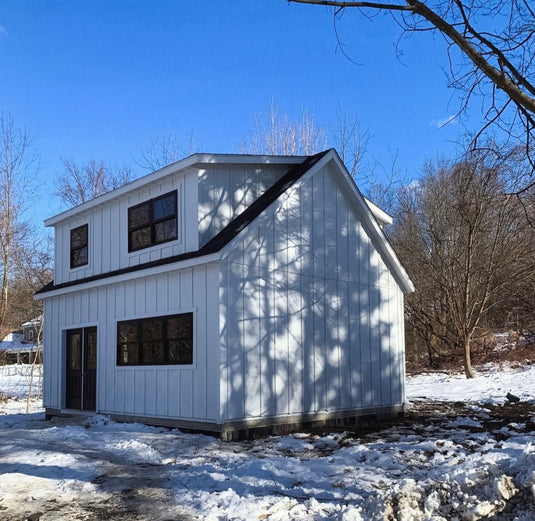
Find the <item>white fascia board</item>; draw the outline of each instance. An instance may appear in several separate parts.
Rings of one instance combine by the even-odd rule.
[[[193,166],[195,167],[202,168],[206,166],[211,166],[215,164],[254,164],[265,165],[269,164],[282,165],[291,165],[300,164],[307,159],[308,156],[295,156],[273,155],[260,155],[238,154],[201,154],[198,160]]]
[[[41,300],[80,291],[137,279],[183,269],[216,262],[220,259],[220,255],[219,252],[197,257],[196,257],[154,267],[132,271],[118,275],[102,278],[95,280],[60,288],[56,290],[52,290],[48,292],[34,295],[34,300]]]
[[[67,210],[45,220],[44,224],[48,227],[92,209],[147,185],[188,168],[202,168],[209,165],[220,164],[286,164],[290,165],[302,163],[307,156],[277,156],[230,154],[214,154],[196,153],[128,183],[116,189]]]
[[[363,196],[366,203],[372,212],[375,218],[379,220],[384,226],[388,225],[393,223],[393,217],[376,205],[370,200],[364,196]]]

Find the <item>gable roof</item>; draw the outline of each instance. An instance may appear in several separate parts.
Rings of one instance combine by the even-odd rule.
[[[25,322],[20,326],[22,327],[27,327],[29,326],[36,327],[40,326],[43,320],[43,315],[39,315],[38,317],[34,318],[29,321]]]
[[[392,223],[392,217],[363,196],[335,149],[330,149],[309,158],[315,160],[292,183],[287,184],[281,179],[284,189],[279,195],[291,189],[296,181],[302,181],[305,176],[312,176],[331,160],[336,164],[341,183],[351,195],[351,201],[356,207],[359,217],[362,221],[372,241],[405,294],[413,292],[415,288],[384,232],[382,226]],[[241,239],[237,237],[224,246],[226,250],[233,248],[234,242]]]
[[[84,278],[55,285],[53,281],[35,293],[37,298],[44,298],[50,292],[110,278],[199,258],[203,257],[207,261],[217,260],[212,257],[234,241],[240,240],[239,235],[260,215],[283,194],[307,173],[312,174],[329,161],[333,159],[344,174],[345,181],[353,193],[363,216],[375,237],[379,248],[384,254],[397,279],[404,291],[409,292],[415,290],[413,285],[389,243],[378,222],[382,220],[383,215],[373,215],[373,208],[368,205],[334,149],[330,149],[311,156],[221,156],[224,162],[236,162],[237,158],[244,162],[254,163],[256,159],[261,159],[263,163],[293,164],[289,171],[276,182],[217,234],[198,250],[184,253]],[[196,164],[208,163],[213,164],[220,156],[196,154],[143,178],[150,178],[149,183],[160,178],[154,175],[169,175],[180,169]],[[97,204],[90,201],[48,220],[44,224],[52,225],[77,213],[91,208]],[[108,194],[119,192],[123,193],[139,187],[130,183]],[[114,198],[113,194],[103,200],[107,194],[103,194],[98,205]],[[195,156],[195,161],[189,160]]]

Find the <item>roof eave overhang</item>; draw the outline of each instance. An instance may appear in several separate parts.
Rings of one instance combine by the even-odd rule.
[[[76,292],[133,280],[149,276],[153,276],[172,271],[189,268],[216,262],[220,259],[220,254],[218,252],[209,254],[197,256],[174,262],[164,263],[151,267],[146,267],[140,266],[140,269],[133,270],[129,269],[117,274],[109,273],[99,277],[89,278],[84,281],[74,281],[67,283],[61,284],[48,290],[44,289],[34,295],[34,300],[40,300]]]
[[[367,205],[370,209],[375,218],[384,226],[392,224],[394,218],[370,200],[363,195],[365,201]]]

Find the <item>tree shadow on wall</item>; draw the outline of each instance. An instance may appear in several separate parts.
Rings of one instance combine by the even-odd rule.
[[[340,191],[332,175],[325,169],[281,199],[274,211],[260,216],[257,224],[228,256],[222,269],[221,298],[225,319],[221,326],[221,345],[227,385],[221,397],[224,421],[275,417],[385,408],[402,404],[404,369],[402,292],[389,272],[370,235],[360,222],[348,196]]]

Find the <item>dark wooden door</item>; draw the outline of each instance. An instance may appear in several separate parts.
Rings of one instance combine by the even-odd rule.
[[[96,372],[97,364],[97,327],[91,327],[89,328],[80,328],[67,331],[66,348],[67,348],[66,373],[66,407],[72,409],[95,410],[96,406],[96,384],[97,376]]]
[[[82,389],[82,329],[68,330],[66,342],[67,344],[66,377],[66,407],[72,409],[81,409]]]
[[[83,380],[82,409],[87,410],[96,410],[96,380],[97,376],[96,372],[97,366],[97,327],[84,328],[83,357]]]

